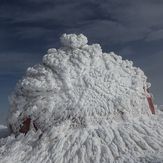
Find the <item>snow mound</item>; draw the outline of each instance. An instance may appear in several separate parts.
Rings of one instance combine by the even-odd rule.
[[[82,34],[79,35],[71,34],[66,35],[68,34],[63,34],[60,39],[61,42],[64,46],[72,48],[80,48],[87,44],[88,42],[87,37],[86,37]]]
[[[151,113],[147,99],[149,94],[146,90],[150,87],[150,83],[147,82],[147,78],[140,68],[133,67],[133,62],[126,60],[122,60],[122,57],[117,55],[112,52],[108,53],[103,53],[99,44],[87,45],[88,40],[84,35],[64,34],[60,38],[62,46],[60,49],[49,49],[41,64],[28,68],[25,76],[18,83],[10,99],[11,111],[8,122],[11,130],[13,134],[0,142],[0,159],[2,163],[11,162],[16,163],[20,162],[57,163],[101,163],[136,162],[150,162],[159,161],[163,160],[163,128],[162,113],[158,110],[155,115]]]

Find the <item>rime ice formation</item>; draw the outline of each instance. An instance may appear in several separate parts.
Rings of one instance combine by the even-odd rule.
[[[63,34],[60,39],[61,43],[65,46],[71,48],[80,48],[88,43],[87,37],[86,37],[82,34],[78,35],[72,34],[71,35]]]
[[[158,110],[155,115],[151,113],[147,99],[148,93],[146,91],[151,85],[146,82],[147,78],[141,69],[134,67],[132,62],[127,60],[122,60],[122,58],[112,52],[108,53],[103,53],[99,44],[87,45],[87,39],[84,35],[64,34],[61,37],[62,48],[58,49],[53,48],[48,50],[48,54],[45,55],[41,64],[28,68],[25,76],[18,83],[15,90],[10,99],[11,111],[8,122],[11,130],[14,133],[4,139],[0,139],[0,163],[30,163],[34,162],[39,163],[121,163],[126,162],[131,163],[148,162],[163,162],[163,126],[162,113]],[[21,131],[27,129],[24,125],[28,120],[29,129],[22,134]]]

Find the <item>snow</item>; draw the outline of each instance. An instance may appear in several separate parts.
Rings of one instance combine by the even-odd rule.
[[[152,85],[147,82],[147,78],[142,70],[133,66],[133,62],[126,60],[122,60],[122,57],[117,55],[112,52],[108,53],[104,53],[99,44],[88,45],[88,39],[82,34],[78,35],[72,34],[63,34],[60,39],[62,45],[60,49],[51,48],[43,58],[42,63],[38,65],[28,68],[25,76],[18,82],[14,92],[10,98],[10,104],[11,110],[8,121],[8,125],[13,133],[9,136],[0,140],[0,163],[25,163],[29,162],[48,163],[104,163],[113,162],[117,163],[128,162],[132,163],[145,162],[163,162],[163,116],[161,111],[157,110],[154,116],[150,111],[147,100],[148,92],[144,91]],[[20,132],[25,117],[31,117],[31,123],[29,132],[25,135]]]
[[[87,37],[86,37],[82,34],[78,35],[72,34],[66,35],[68,34],[63,34],[60,39],[62,44],[67,47],[74,48],[81,48],[88,43]]]

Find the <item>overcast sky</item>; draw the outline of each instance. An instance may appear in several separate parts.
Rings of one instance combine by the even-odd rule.
[[[5,116],[0,119],[0,123],[4,122],[7,112],[9,108],[8,103],[8,96],[13,89],[16,83],[22,76],[24,74],[27,67],[40,62],[49,47],[59,47],[58,38],[63,33],[84,33],[88,38],[90,43],[100,43],[105,52],[114,51],[125,59],[129,59],[134,61],[135,66],[142,68],[152,84],[151,90],[155,97],[155,101],[158,105],[163,104],[162,98],[163,96],[163,63],[163,0],[80,0],[0,0],[0,114]]]

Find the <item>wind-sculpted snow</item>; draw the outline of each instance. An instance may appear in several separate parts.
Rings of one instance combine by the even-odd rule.
[[[10,99],[11,111],[8,123],[13,134],[5,139],[1,140],[0,146],[0,163],[10,162],[15,163],[23,162],[54,163],[116,163],[128,162],[130,163],[163,161],[163,127],[162,113],[158,110],[154,116],[150,111],[146,96],[148,92],[144,91],[149,88],[150,84],[146,82],[147,78],[139,68],[133,67],[133,63],[118,56],[112,52],[108,53],[103,53],[99,44],[87,45],[88,39],[82,34],[78,35],[72,34],[68,35],[64,34],[61,37],[62,48],[58,49],[53,48],[48,50],[48,54],[45,55],[41,64],[28,68],[26,74],[21,81],[19,81]],[[30,117],[30,131],[25,135],[20,133],[24,118]]]

